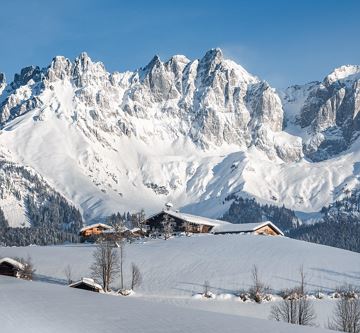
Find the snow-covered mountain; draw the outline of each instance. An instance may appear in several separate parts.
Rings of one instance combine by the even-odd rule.
[[[283,96],[285,110],[286,109],[290,110],[290,123],[299,125],[302,133],[298,132],[292,134],[299,134],[303,137],[304,154],[314,161],[319,161],[331,158],[336,154],[349,148],[358,136],[360,128],[360,119],[358,113],[360,109],[360,66],[354,66],[348,65],[337,68],[320,82],[315,82],[302,86],[295,86],[288,88]]]
[[[303,212],[315,212],[358,186],[360,150],[356,141],[360,67],[347,66],[337,69],[322,81],[289,88],[280,94],[267,83],[252,75],[239,65],[224,58],[220,49],[211,49],[202,59],[192,61],[183,56],[174,56],[164,63],[156,55],[148,65],[133,72],[109,73],[101,62],[94,63],[85,52],[73,61],[57,56],[47,68],[27,67],[15,75],[13,82],[6,84],[4,76],[0,74],[0,151],[6,152],[8,161],[29,167],[44,178],[49,185],[78,207],[87,221],[119,211],[126,211],[144,208],[149,213],[161,208],[167,200],[187,211],[218,218],[229,206],[230,202],[225,202],[225,198],[232,193],[257,197],[259,201],[282,205]]]

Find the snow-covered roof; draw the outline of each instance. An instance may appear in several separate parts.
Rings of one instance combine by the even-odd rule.
[[[121,228],[120,228],[117,230],[116,230],[112,227],[111,227],[103,232],[105,234],[111,234],[117,232],[127,232],[125,231],[130,230],[125,226]]]
[[[133,227],[130,231],[133,233],[138,232],[143,230],[137,227],[134,228]]]
[[[101,223],[98,223],[94,224],[88,225],[80,229],[80,232],[82,232],[88,229],[99,227],[103,227],[105,229],[112,229],[112,227],[108,225]]]
[[[276,231],[281,235],[284,235],[282,231],[271,222],[269,221],[265,221],[267,222],[251,223],[239,224],[235,224],[229,223],[215,226],[211,231],[213,233],[224,233],[229,232],[227,233],[236,232],[253,232],[259,229],[264,226],[268,225],[269,226]]]
[[[0,264],[4,263],[5,262],[15,267],[20,270],[24,270],[25,268],[24,264],[21,263],[11,258],[6,257],[1,259],[0,260]]]
[[[165,213],[175,218],[178,218],[193,224],[198,224],[203,225],[214,226],[232,224],[230,223],[225,221],[207,218],[206,217],[198,216],[171,210],[165,210],[160,213],[155,214],[149,217],[148,219],[149,219],[155,216],[164,212]]]
[[[97,283],[91,278],[81,278],[80,280],[73,283],[68,286],[71,287],[75,287],[81,284],[85,284],[91,287],[101,290],[103,289],[101,285]]]

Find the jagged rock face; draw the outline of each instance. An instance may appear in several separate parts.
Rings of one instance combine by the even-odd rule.
[[[32,110],[50,108],[77,123],[84,133],[96,133],[101,137],[101,131],[118,135],[135,136],[144,140],[150,136],[156,136],[170,142],[186,136],[202,149],[207,149],[225,144],[234,144],[244,148],[253,145],[262,148],[264,139],[282,131],[283,121],[283,110],[279,96],[269,85],[246,72],[242,67],[231,61],[225,60],[220,49],[214,49],[207,52],[202,59],[191,61],[183,56],[175,56],[163,63],[156,55],[147,66],[134,72],[118,73],[109,74],[101,63],[94,63],[84,52],[73,62],[61,56],[55,57],[49,67],[42,69],[33,66],[24,68],[4,90],[0,98],[0,124],[4,124],[14,118]],[[302,153],[296,147],[294,151],[280,157],[289,160],[300,159]],[[275,146],[268,142],[265,149],[271,159],[279,155]],[[64,111],[64,88],[70,106]],[[152,126],[143,126],[139,120],[150,122]],[[40,113],[36,119],[43,119]]]
[[[5,74],[0,72],[0,96],[3,90],[4,90],[6,85],[6,81]]]
[[[360,123],[358,113],[360,109],[360,66],[342,66],[327,76],[322,82],[318,82],[306,87],[306,97],[303,103],[296,118],[296,122],[301,128],[306,129],[308,136],[304,141],[304,152],[306,156],[315,161],[327,159],[348,148],[357,137]],[[294,102],[294,89],[287,91],[285,102]],[[303,89],[298,86],[298,90]]]

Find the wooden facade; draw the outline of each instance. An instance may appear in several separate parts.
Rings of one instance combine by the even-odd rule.
[[[90,226],[87,228],[83,228],[82,232],[81,230],[80,232],[80,236],[87,237],[98,235],[102,234],[105,230],[107,230],[111,229],[111,227],[100,224],[98,225]]]
[[[91,225],[85,227],[81,229],[79,233],[81,242],[90,241],[95,241],[99,236],[103,235],[105,231],[108,231],[112,229],[112,227],[105,224],[99,223]]]
[[[278,236],[279,234],[275,229],[270,226],[272,225],[265,225],[254,231],[254,234],[259,235],[263,235]]]

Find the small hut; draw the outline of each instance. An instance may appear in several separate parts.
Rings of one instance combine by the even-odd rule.
[[[93,279],[89,278],[82,278],[82,279],[71,284],[68,286],[73,288],[80,289],[95,292],[102,292],[103,290],[102,286],[94,281]]]
[[[20,278],[22,275],[22,273],[25,269],[25,265],[11,258],[4,258],[0,259],[0,275],[10,276]]]

